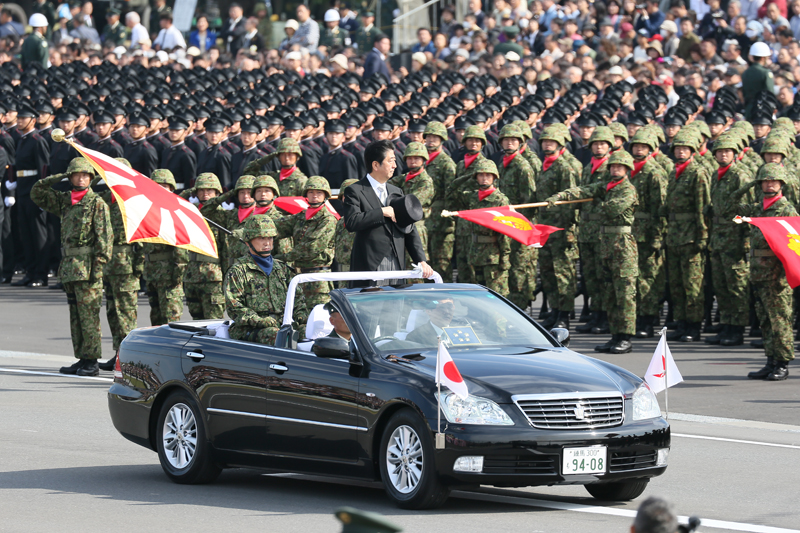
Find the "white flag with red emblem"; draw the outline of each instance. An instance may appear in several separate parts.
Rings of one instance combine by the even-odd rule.
[[[454,393],[464,400],[468,399],[468,391],[467,386],[456,366],[445,345],[443,342],[439,342],[439,346],[437,356],[437,364],[436,383],[444,386],[448,388]]]
[[[218,257],[216,242],[208,224],[195,205],[162,187],[147,177],[117,161],[99,152],[71,143],[93,166],[109,187],[120,207],[126,234],[126,242],[146,242],[167,244],[212,257]]]
[[[644,378],[654,393],[658,393],[683,381],[683,379],[675,363],[666,341],[666,335],[662,334]]]

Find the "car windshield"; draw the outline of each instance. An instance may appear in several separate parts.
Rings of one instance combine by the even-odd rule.
[[[475,349],[495,345],[517,345],[548,348],[555,346],[527,317],[496,296],[485,290],[437,290],[379,291],[348,293],[348,298],[363,329],[378,353],[393,351],[417,350],[422,351],[436,349],[440,337],[450,349]]]

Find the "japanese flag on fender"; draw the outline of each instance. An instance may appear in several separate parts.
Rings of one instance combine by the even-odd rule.
[[[444,386],[448,388],[465,401],[468,397],[468,391],[467,386],[450,355],[444,343],[440,342],[437,355],[437,364],[436,383]]]
[[[279,197],[274,200],[275,206],[282,210],[287,212],[290,214],[296,214],[305,210],[310,206],[304,197]],[[327,200],[325,203],[326,208],[338,221],[341,217]]]
[[[767,241],[771,249],[782,263],[785,270],[788,283],[793,289],[800,286],[800,217],[769,217],[747,218],[742,217],[743,220],[759,228]]]
[[[195,205],[162,187],[147,177],[117,161],[103,154],[76,144],[70,143],[79,153],[89,161],[108,186],[119,204],[125,229],[127,242],[146,242],[166,244],[216,258],[218,254],[216,243],[208,224]]]
[[[683,381],[683,379],[676,365],[666,342],[666,335],[662,334],[644,378],[644,379],[654,393],[658,393]]]
[[[550,234],[563,229],[546,225],[533,225],[526,217],[519,213],[511,210],[508,206],[487,208],[454,212],[456,216],[490,229],[507,236],[525,245],[540,248],[545,244]]]

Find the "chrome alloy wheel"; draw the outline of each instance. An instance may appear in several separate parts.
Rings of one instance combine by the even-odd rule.
[[[418,435],[413,428],[407,425],[401,425],[395,429],[390,438],[386,453],[387,471],[394,489],[401,493],[406,494],[413,492],[419,484],[423,473],[423,456],[422,443]]]
[[[165,455],[172,467],[179,469],[183,469],[190,465],[194,457],[197,444],[197,424],[192,410],[185,404],[178,403],[170,408],[163,425],[162,436]]]

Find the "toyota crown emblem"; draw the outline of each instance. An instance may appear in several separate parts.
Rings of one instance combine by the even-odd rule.
[[[585,411],[584,407],[580,404],[576,404],[576,407],[573,412],[577,420],[583,420],[585,417]]]

